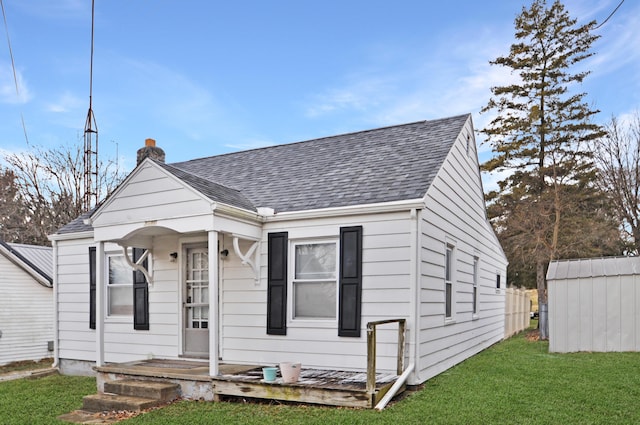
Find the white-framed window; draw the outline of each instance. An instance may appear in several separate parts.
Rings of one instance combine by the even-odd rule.
[[[311,241],[293,243],[292,315],[293,319],[337,319],[337,280],[338,250],[336,241]]]
[[[479,276],[479,258],[476,256],[474,256],[473,269],[473,277],[472,300],[472,312],[474,317],[478,317],[479,305],[478,282]]]
[[[454,260],[454,246],[450,244],[447,244],[445,254],[445,319],[447,320],[452,319],[453,315],[453,306],[454,302],[453,295],[454,287],[453,289],[454,270],[453,272]]]
[[[107,289],[106,293],[107,311],[107,316],[133,316],[133,272],[130,266],[126,262],[122,253],[106,253],[107,267]]]

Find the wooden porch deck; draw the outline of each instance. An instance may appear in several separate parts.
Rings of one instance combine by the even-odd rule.
[[[103,387],[105,381],[118,379],[167,380],[180,384],[184,398],[200,398],[218,400],[227,396],[339,406],[373,408],[399,377],[395,374],[376,373],[375,392],[371,393],[366,390],[367,373],[346,371],[313,369],[302,367],[299,381],[295,383],[284,383],[279,375],[275,382],[264,382],[262,372],[262,366],[256,365],[220,364],[220,375],[213,377],[209,376],[208,362],[202,362],[187,360],[171,360],[154,359],[120,364],[110,364],[97,368],[99,389]]]

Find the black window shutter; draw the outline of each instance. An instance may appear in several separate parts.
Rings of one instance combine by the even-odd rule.
[[[134,317],[134,330],[149,330],[149,312],[148,289],[148,284],[142,272],[136,270],[133,273],[133,295]],[[144,252],[144,249],[140,248],[133,248],[133,263],[137,262]],[[141,265],[146,269],[148,266],[148,262],[146,258]]]
[[[268,233],[268,281],[267,304],[267,334],[278,335],[286,335],[287,285],[288,232]]]
[[[90,329],[96,329],[96,247],[89,247],[89,300],[90,304],[89,313],[89,325]]]
[[[340,258],[338,335],[348,337],[359,337],[361,324],[361,304],[362,282],[362,226],[355,226],[353,227],[344,227],[340,229]]]

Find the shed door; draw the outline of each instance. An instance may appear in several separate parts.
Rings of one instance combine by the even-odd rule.
[[[209,268],[208,249],[204,247],[193,247],[187,249],[186,254],[185,281],[183,298],[184,330],[184,355],[198,357],[208,357],[209,353]]]

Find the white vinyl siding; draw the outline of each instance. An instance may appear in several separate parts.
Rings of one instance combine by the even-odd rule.
[[[230,253],[224,262],[222,290],[223,338],[222,360],[230,363],[261,364],[273,364],[282,361],[298,361],[309,367],[328,368],[337,368],[345,370],[366,370],[366,325],[369,321],[397,318],[409,318],[412,302],[412,294],[410,280],[410,236],[411,220],[408,212],[391,213],[343,218],[326,218],[266,224],[261,245],[261,282],[256,286],[249,267],[242,265],[234,253]],[[266,239],[269,232],[287,231],[290,242],[289,258],[295,242],[338,240],[341,227],[363,225],[363,280],[361,325],[363,329],[360,337],[338,337],[337,320],[295,320],[288,313],[287,322],[287,335],[266,335],[267,246]],[[397,347],[397,326],[389,325],[378,330],[378,369],[383,370],[395,370]],[[246,250],[250,246],[248,242],[242,242],[240,250]],[[229,238],[225,236],[224,247],[230,246]],[[288,272],[293,275],[291,262]]]
[[[152,357],[171,358],[179,358],[179,320],[178,285],[179,279],[177,263],[171,261],[170,253],[178,250],[178,240],[176,236],[157,237],[154,249],[153,268],[154,284],[149,287],[149,311],[150,327],[149,331],[137,331],[133,329],[133,316],[125,316],[106,318],[104,326],[105,338],[105,362],[123,362]],[[92,365],[96,358],[95,330],[89,329],[89,260],[88,247],[96,245],[89,239],[58,241],[58,262],[59,354],[61,359],[85,361]],[[116,245],[105,244],[105,252],[115,252],[119,249]]]
[[[211,214],[210,202],[204,200],[202,196],[189,189],[167,173],[151,165],[147,164],[130,176],[126,184],[122,185],[116,196],[112,196],[101,209],[94,223],[99,233],[100,227],[111,224],[115,225],[165,219],[178,219],[186,217],[207,216]]]
[[[418,353],[416,382],[423,382],[495,343],[501,340],[504,334],[504,294],[495,292],[496,269],[506,276],[506,259],[494,233],[486,218],[482,186],[476,156],[466,153],[467,135],[473,142],[473,129],[469,120],[429,189],[425,201],[425,208],[420,215],[420,269]],[[455,240],[455,259],[452,310],[456,320],[447,323],[444,306],[445,290],[443,283],[445,256],[443,246]],[[474,272],[474,257],[479,259],[477,274],[476,294],[478,299],[477,314],[473,314]]]
[[[16,361],[29,360],[38,360],[52,356],[52,352],[48,350],[48,342],[53,340],[53,289],[42,285],[21,267],[15,264],[6,257],[0,253],[0,330],[2,334],[0,338],[0,365]]]

